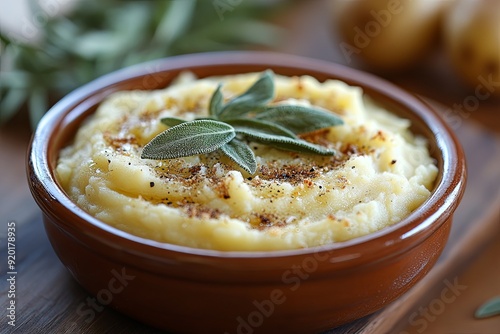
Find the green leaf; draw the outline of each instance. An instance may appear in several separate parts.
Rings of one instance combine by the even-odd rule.
[[[98,57],[113,58],[118,56],[124,50],[127,43],[127,39],[115,32],[111,31],[92,31],[84,34],[77,38],[73,45],[73,51],[78,55],[86,59],[94,59]]]
[[[297,152],[317,154],[320,155],[334,155],[336,151],[325,148],[321,146],[315,145],[303,140],[296,138],[292,138],[283,136],[273,135],[264,133],[257,130],[245,129],[237,129],[236,133],[245,137],[253,141],[284,150]]]
[[[220,150],[227,156],[243,169],[247,172],[252,175],[256,172],[257,166],[255,156],[253,152],[247,144],[235,138],[229,142],[222,146]]]
[[[167,118],[162,118],[160,121],[164,124],[170,127],[172,127],[186,122],[188,121],[179,118],[171,117],[165,117]]]
[[[31,80],[30,73],[24,71],[15,70],[9,71],[0,72],[0,88],[17,89],[27,89],[30,84]]]
[[[488,301],[477,309],[475,313],[475,317],[480,319],[489,317],[497,315],[500,315],[500,297],[496,297]]]
[[[183,35],[189,26],[196,4],[196,0],[184,0],[182,1],[171,1],[169,6],[158,25],[152,38],[152,44],[162,46],[166,49],[176,39]]]
[[[244,115],[256,108],[265,105],[273,99],[274,93],[273,72],[269,70],[264,72],[258,80],[245,92],[226,103],[219,115],[220,120],[230,118],[236,118]]]
[[[209,115],[215,117],[213,118],[218,118],[218,117],[222,110],[223,98],[223,96],[221,92],[221,85],[218,85],[217,89],[215,91],[212,96],[209,106]]]
[[[12,43],[10,39],[8,37],[1,34],[0,35],[0,42],[2,42],[3,43],[5,47],[11,44]]]
[[[196,121],[187,122],[177,125],[159,134],[144,146],[141,158],[162,160],[209,153],[217,150],[234,138],[235,134],[234,128],[228,124],[212,120],[194,120]]]
[[[0,104],[0,124],[4,123],[12,117],[13,117],[16,112],[20,109],[23,103],[26,99],[28,95],[28,91],[24,89],[11,89],[6,92],[4,96],[0,96],[1,97]]]
[[[141,1],[129,1],[125,2],[121,2],[119,6],[114,6],[109,12],[107,21],[111,29],[115,31],[122,32],[128,36],[131,43],[138,43],[143,42],[135,38],[135,37],[139,38],[148,33],[147,29],[150,22],[153,10],[151,4]]]
[[[342,125],[344,122],[340,117],[330,112],[319,109],[318,108],[292,105],[278,105],[274,106],[270,106],[260,110],[260,113],[255,116],[256,119],[263,120],[278,124],[296,133],[305,133],[333,126]]]
[[[203,29],[199,29],[194,33],[189,35],[189,41],[192,38],[199,40],[204,40],[219,44],[228,46],[253,44],[265,46],[275,47],[286,37],[287,31],[284,29],[275,25],[252,18],[237,17],[233,16],[234,12],[221,22],[218,20],[204,25]]]
[[[29,100],[29,112],[31,125],[34,130],[39,121],[44,115],[48,108],[48,101],[47,92],[44,87],[35,87],[32,91]]]
[[[264,120],[260,120],[247,118],[239,118],[235,119],[229,119],[224,121],[233,126],[236,131],[241,130],[241,131],[250,130],[258,131],[262,133],[287,137],[294,138],[298,138],[295,134],[286,128],[280,125],[269,122]]]

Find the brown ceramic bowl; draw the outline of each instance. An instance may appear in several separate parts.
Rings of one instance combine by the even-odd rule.
[[[27,168],[30,187],[34,197],[43,212],[46,232],[58,256],[77,281],[103,304],[107,304],[119,311],[149,325],[175,332],[196,333],[233,333],[274,332],[301,333],[322,331],[370,314],[397,298],[425,276],[436,261],[446,243],[455,210],[464,191],[466,177],[464,155],[455,137],[449,128],[429,105],[389,83],[368,74],[326,62],[279,54],[238,52],[190,55],[168,58],[125,69],[100,78],[71,93],[52,108],[41,121],[31,143]],[[392,226],[360,238],[316,248],[268,252],[226,252],[198,249],[146,240],[111,227],[84,212],[70,200],[54,176],[59,150],[69,143],[81,122],[95,111],[100,102],[111,93],[122,90],[163,88],[183,70],[189,70],[201,77],[263,70],[268,68],[282,75],[311,75],[320,80],[335,78],[363,88],[365,93],[396,114],[411,120],[413,131],[427,138],[440,172],[431,197],[409,216]]]

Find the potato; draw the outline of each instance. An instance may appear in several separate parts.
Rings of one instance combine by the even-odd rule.
[[[500,96],[500,0],[457,0],[449,9],[443,20],[443,37],[447,53],[459,74],[477,90],[482,91],[484,97],[490,94]]]
[[[422,0],[332,0],[333,19],[342,41],[338,46],[349,64],[353,58],[358,57],[371,67],[380,70],[397,70],[411,66],[423,56],[432,46],[439,33],[439,24],[443,8],[447,5],[448,1]]]

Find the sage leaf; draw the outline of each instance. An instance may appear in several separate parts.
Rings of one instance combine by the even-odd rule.
[[[35,87],[31,92],[31,94],[28,100],[29,105],[29,109],[30,121],[32,128],[36,128],[36,126],[45,113],[48,109],[48,96],[45,87]]]
[[[74,41],[73,48],[75,53],[79,56],[87,60],[99,58],[114,58],[124,51],[127,40],[127,36],[123,36],[118,33],[110,31],[92,31],[81,35]]]
[[[0,73],[0,89],[6,88],[9,89],[27,89],[30,84],[30,74],[26,72],[22,71],[4,71]]]
[[[263,120],[278,124],[297,134],[301,133],[305,133],[333,126],[342,125],[343,121],[340,117],[330,112],[319,109],[318,108],[292,105],[274,105],[259,110],[259,114],[255,116],[256,119]]]
[[[23,89],[12,89],[3,94],[0,90],[0,124],[7,121],[16,114],[23,104],[25,100],[28,96],[28,91]]]
[[[194,120],[196,121],[186,122],[172,127],[159,134],[144,146],[141,157],[147,159],[169,159],[209,153],[217,150],[230,141],[235,137],[235,132],[233,127],[227,124],[213,120]]]
[[[167,118],[163,118],[159,121],[164,124],[170,127],[172,127],[186,122],[188,121],[179,118],[171,117],[165,117]]]
[[[298,138],[296,134],[308,132],[336,125],[343,124],[342,119],[334,114],[319,108],[289,105],[265,106],[273,99],[274,91],[273,73],[266,70],[248,90],[224,104],[224,98],[221,91],[221,84],[216,88],[210,100],[208,108],[208,116],[196,118],[193,122],[174,117],[161,118],[161,122],[171,128],[158,135],[144,146],[141,157],[153,159],[168,159],[208,153],[218,151],[226,156],[234,162],[242,169],[251,174],[256,173],[257,165],[255,156],[249,145],[239,139],[244,139],[260,143],[280,149],[297,152],[324,155],[335,155],[335,150],[316,145]]]
[[[500,297],[496,297],[488,301],[477,309],[475,313],[475,317],[480,319],[489,317],[497,315],[500,315]]]
[[[1,34],[0,35],[0,42],[1,42],[6,46],[8,46],[10,43],[11,45],[11,43],[10,39],[8,39]]]
[[[247,144],[235,138],[229,142],[222,146],[220,150],[227,156],[232,160],[245,171],[252,175],[256,172],[257,166],[255,156],[253,152]]]
[[[267,134],[256,130],[246,129],[235,129],[237,134],[241,135],[253,141],[284,150],[297,152],[317,154],[320,155],[334,155],[336,152],[321,146],[315,145],[304,140],[297,138],[292,138],[283,136]]]
[[[188,29],[195,10],[196,4],[196,0],[186,0],[182,1],[170,1],[168,10],[164,12],[161,20],[157,26],[151,41],[151,45],[161,46],[166,49],[178,38],[184,34]]]
[[[298,138],[295,134],[286,128],[280,125],[269,122],[264,120],[260,120],[247,118],[240,118],[227,120],[225,122],[233,126],[237,130],[242,130],[240,131],[248,130],[252,130],[268,134],[273,135],[283,136],[293,138]]]
[[[226,103],[219,114],[219,118],[222,120],[229,118],[236,118],[244,115],[256,108],[264,105],[270,102],[274,96],[273,72],[269,70],[264,72],[254,84],[245,92]]]
[[[235,42],[243,46],[249,43],[272,47],[276,47],[276,42],[284,39],[287,35],[287,31],[281,27],[251,18],[236,17],[236,12],[232,12],[231,15],[226,15],[223,21],[215,22],[211,24],[203,26],[197,34],[188,37],[193,37],[198,42],[204,43],[209,42],[216,44],[221,48],[228,49],[228,46],[235,43]],[[218,36],[217,40],[212,39],[211,36]],[[190,43],[190,39],[183,42]],[[267,4],[271,2],[262,2]]]
[[[213,94],[209,104],[209,115],[215,117],[213,118],[218,118],[219,115],[222,110],[223,98],[223,96],[221,92],[221,85],[218,85],[218,86],[214,93]]]

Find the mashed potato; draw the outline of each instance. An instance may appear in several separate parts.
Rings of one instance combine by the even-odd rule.
[[[250,143],[258,162],[256,175],[250,175],[237,168],[232,161],[216,153],[168,160],[147,160],[140,157],[143,146],[167,127],[160,122],[161,117],[173,116],[189,120],[207,115],[208,103],[218,84],[223,82],[222,91],[226,100],[245,91],[259,77],[258,73],[197,80],[186,75],[170,87],[155,91],[131,91],[115,93],[102,103],[95,114],[81,126],[72,144],[61,151],[57,169],[58,179],[71,198],[81,207],[99,219],[117,228],[138,236],[164,242],[199,248],[239,251],[293,249],[322,245],[347,240],[374,232],[401,220],[428,198],[438,171],[422,138],[414,137],[409,131],[410,121],[397,117],[364,99],[361,89],[336,81],[319,82],[309,76],[297,77],[275,76],[276,97],[273,103],[312,105],[330,110],[341,116],[345,124],[303,135],[302,138],[320,145],[329,144],[339,152],[333,156],[323,156],[283,151],[259,144]]]

